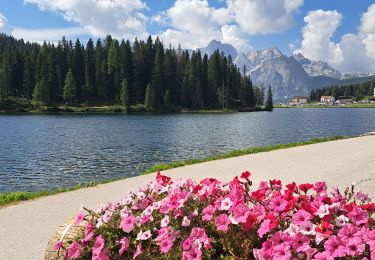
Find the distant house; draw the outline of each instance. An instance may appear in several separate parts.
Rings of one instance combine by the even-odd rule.
[[[323,103],[327,104],[331,104],[335,102],[335,98],[332,96],[322,96],[320,102]]]
[[[349,104],[353,103],[353,97],[349,96],[339,96],[337,99],[336,103],[341,104]]]
[[[294,105],[298,105],[307,104],[308,100],[308,97],[304,96],[296,96],[292,98],[291,104]]]
[[[374,104],[375,102],[375,97],[373,98],[371,98],[369,99],[370,103]]]

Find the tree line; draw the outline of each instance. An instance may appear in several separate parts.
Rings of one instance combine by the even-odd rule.
[[[26,42],[0,33],[0,105],[4,106],[15,98],[32,100],[34,104],[55,106],[64,104],[73,105],[89,105],[118,104],[130,110],[132,106],[140,105],[150,109],[169,109],[184,108],[196,110],[203,109],[236,109],[240,108],[253,109],[264,106],[268,109],[272,109],[272,93],[270,87],[265,98],[265,89],[253,86],[250,77],[242,73],[234,63],[231,57],[217,51],[210,56],[197,51],[191,52],[179,48],[175,49],[170,46],[166,48],[158,38],[154,40],[150,35],[146,41],[136,39],[132,44],[126,40],[119,41],[108,36],[104,39],[98,39],[95,44],[90,38],[85,47],[78,38],[74,43],[64,38],[56,44],[45,42],[41,44]]]
[[[359,84],[354,84],[342,86],[330,86],[319,89],[313,89],[310,94],[310,100],[313,101],[320,101],[322,96],[332,96],[336,98],[336,99],[340,96],[347,96],[354,97],[355,100],[359,101],[364,99],[365,98],[370,96],[373,97],[374,93],[375,84],[375,80],[374,80]]]

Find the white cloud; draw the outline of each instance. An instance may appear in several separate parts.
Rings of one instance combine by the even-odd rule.
[[[0,13],[0,33],[8,33],[12,30],[11,29],[9,25],[9,23],[6,17]]]
[[[222,40],[221,25],[229,20],[228,15],[225,9],[219,9],[211,8],[207,0],[176,0],[175,4],[167,10],[159,15],[158,20],[160,20],[172,27],[161,33],[160,36],[165,42],[171,42],[172,44],[181,43],[184,48],[189,48],[193,49],[207,45],[212,39]]]
[[[311,12],[305,17],[306,26],[303,31],[303,39],[301,48],[295,52],[301,52],[305,56],[312,59],[325,61],[330,63],[343,72],[375,72],[375,4],[372,4],[364,14],[362,14],[361,24],[356,34],[347,34],[343,35],[340,41],[336,43],[331,39],[334,33],[341,22],[342,15],[336,11],[325,11],[319,10]]]
[[[266,34],[284,31],[292,26],[294,14],[298,11],[303,4],[305,0],[228,0],[228,9],[242,30],[242,31],[252,35],[261,34]]]
[[[92,35],[96,37],[103,37],[110,34],[114,37],[132,39],[137,36],[141,38],[147,36],[146,25],[147,17],[141,12],[148,7],[146,5],[142,0],[25,0],[25,3],[35,4],[42,10],[47,10],[56,12],[62,14],[65,20],[72,22],[76,22]]]
[[[239,27],[235,25],[223,25],[221,29],[222,34],[224,43],[228,43],[234,46],[238,51],[246,53],[248,51],[252,48],[249,43],[245,36],[241,31]]]
[[[332,42],[331,39],[338,26],[340,25],[342,19],[342,15],[336,11],[329,11],[317,10],[309,12],[307,16],[304,19],[306,25],[303,30],[303,37],[301,50],[298,51],[301,52],[308,58],[316,60],[323,60],[332,63],[337,64],[342,61],[342,54],[339,45]]]
[[[71,38],[75,38],[88,33],[85,30],[79,27],[75,27],[71,28],[60,28],[38,29],[32,29],[18,28],[14,28],[11,35],[18,39],[22,38],[27,41],[34,42],[43,43],[44,41],[57,43],[64,35],[67,39]]]

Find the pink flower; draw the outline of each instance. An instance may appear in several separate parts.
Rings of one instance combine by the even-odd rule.
[[[202,210],[202,215],[203,213],[202,220],[205,221],[211,221],[214,213],[215,212],[215,208],[211,205],[208,206]]]
[[[76,242],[74,242],[68,247],[67,252],[67,258],[70,259],[76,259],[81,257],[81,254],[82,250],[83,250],[81,245]]]
[[[182,259],[185,260],[201,260],[202,258],[202,253],[199,247],[198,246],[194,246],[188,251],[184,251],[183,254]]]
[[[161,227],[165,227],[168,226],[170,220],[168,215],[164,217],[161,221]]]
[[[338,236],[341,240],[342,241],[346,243],[350,242],[353,240],[361,239],[363,236],[362,232],[359,231],[361,231],[360,228],[353,226],[355,225],[350,224],[346,224],[339,230],[338,235]]]
[[[191,222],[189,218],[185,216],[183,219],[182,224],[182,226],[187,227],[188,225],[189,227]]]
[[[129,233],[133,230],[135,225],[136,219],[132,214],[131,216],[130,216],[123,218],[120,224],[120,227],[124,232]]]
[[[61,241],[59,241],[53,248],[54,251],[59,251],[59,249],[63,246],[63,242]]]
[[[293,224],[301,226],[306,225],[311,219],[312,218],[311,214],[304,210],[299,210],[293,215],[292,220]]]
[[[356,238],[358,239],[353,239],[348,242],[347,241],[346,248],[346,253],[351,256],[361,256],[365,249],[365,245],[362,243],[362,239],[360,238]]]
[[[345,248],[341,240],[336,236],[331,236],[324,244],[324,248],[334,257],[341,257],[345,256]]]
[[[267,219],[263,221],[258,231],[257,232],[261,239],[264,235],[270,231],[270,225],[271,221],[268,219]]]
[[[121,248],[120,246],[119,255],[120,256],[126,251],[128,251],[130,243],[129,239],[126,237],[125,237],[121,239],[120,242]]]
[[[190,238],[188,238],[184,240],[182,244],[183,251],[184,250],[186,251],[189,250],[192,244],[192,239]]]
[[[229,210],[233,204],[233,203],[229,198],[225,198],[225,199],[221,201],[221,203],[220,210]]]
[[[151,231],[149,230],[144,232],[140,231],[137,235],[137,238],[135,239],[140,240],[147,240],[152,237]]]
[[[358,207],[354,207],[352,211],[348,214],[349,219],[356,225],[365,224],[368,222],[368,214],[367,212],[363,210]]]
[[[327,190],[327,186],[325,182],[317,182],[314,184],[314,188],[313,186],[314,192],[315,190],[317,194],[325,193]]]
[[[305,252],[308,248],[309,250],[310,244],[310,239],[306,236],[301,233],[297,233],[292,239],[293,239],[293,243],[292,245],[296,252]]]
[[[215,221],[216,223],[217,229],[223,231],[227,231],[228,229],[228,225],[232,223],[231,222],[229,218],[226,214],[222,214],[218,216]]]
[[[77,225],[81,225],[79,224],[85,219],[85,215],[81,212],[82,213],[79,213],[76,217],[75,223],[73,224]]]
[[[243,203],[240,203],[233,207],[232,208],[233,218],[239,223],[246,223],[246,221],[250,213],[249,207],[248,209]]]
[[[173,245],[172,241],[169,239],[165,239],[161,241],[159,247],[160,245],[160,251],[163,253],[168,253],[172,247]]]
[[[102,251],[104,247],[105,243],[105,242],[102,236],[98,236],[98,238],[97,236],[94,242],[94,245],[92,249],[93,255],[99,255]]]
[[[273,249],[273,258],[275,259],[286,260],[290,260],[291,258],[291,253],[290,246],[286,244],[282,244],[275,246]]]
[[[108,249],[105,250],[99,253],[101,254],[97,255],[93,255],[92,260],[110,260],[107,254],[108,253]]]
[[[272,198],[270,202],[270,208],[271,208],[276,211],[281,212],[285,210],[288,204],[288,202],[280,195]]]
[[[364,237],[364,241],[369,245],[375,248],[375,230],[370,230],[372,231],[368,231]]]
[[[241,174],[241,178],[244,179],[248,180],[250,178],[251,174],[249,171],[246,171]]]
[[[138,257],[141,253],[142,255],[142,244],[140,244],[142,243],[138,244],[135,252],[133,256],[133,260],[137,258],[135,257]]]
[[[317,253],[314,257],[315,260],[334,260],[334,258],[329,252],[325,251],[321,253]]]

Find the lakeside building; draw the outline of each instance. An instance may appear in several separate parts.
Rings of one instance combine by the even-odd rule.
[[[334,103],[341,104],[352,104],[353,102],[353,97],[349,96],[340,96],[336,99],[338,100]]]
[[[320,100],[320,102],[326,104],[326,105],[331,104],[332,104],[336,101],[334,97],[332,96],[322,96]]]
[[[297,96],[293,97],[291,101],[291,105],[295,106],[299,105],[303,105],[308,103],[308,97],[304,96]]]

